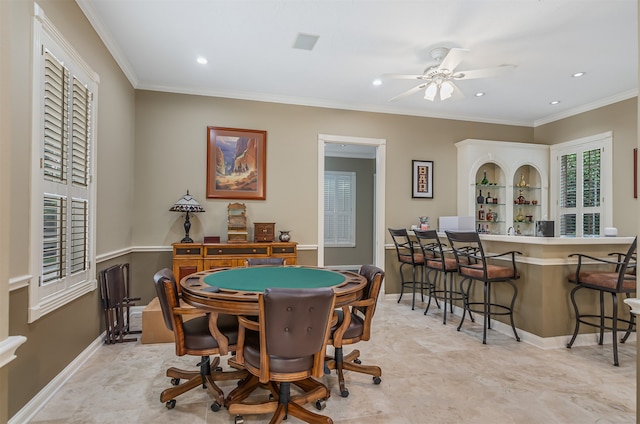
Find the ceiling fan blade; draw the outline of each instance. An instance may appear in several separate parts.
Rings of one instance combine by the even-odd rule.
[[[425,75],[419,75],[399,74],[383,74],[382,76],[383,78],[400,79],[405,79],[416,80],[423,79]]]
[[[452,83],[454,90],[452,94],[452,99],[456,100],[460,100],[466,97],[464,96],[463,92],[456,86],[458,85]]]
[[[517,67],[513,65],[503,65],[503,66],[466,71],[456,72],[453,77],[458,80],[461,79],[467,80],[468,79],[472,79],[490,77],[498,76],[503,74]]]
[[[460,63],[469,51],[470,50],[458,48],[451,48],[446,56],[442,61],[438,67],[439,71],[440,70],[446,69],[452,72]]]
[[[422,89],[426,87],[427,84],[421,84],[397,95],[389,100],[389,101],[393,101],[413,94],[416,93]]]

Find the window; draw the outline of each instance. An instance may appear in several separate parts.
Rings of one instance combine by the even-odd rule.
[[[348,172],[326,171],[324,179],[324,215],[325,219],[324,228],[324,238],[325,246],[330,247],[355,247],[355,208],[356,176],[355,172]]]
[[[29,322],[96,288],[95,273],[94,208],[95,190],[91,175],[93,167],[95,107],[98,83],[98,78],[50,23],[39,8],[35,4],[34,37],[34,95],[31,230],[31,271],[37,278],[30,286]]]
[[[611,199],[612,193],[612,137],[610,133],[600,135],[551,146],[551,158],[555,162],[552,167],[552,196],[553,200],[552,205],[557,206],[554,215],[559,227],[559,235],[564,236],[601,236],[605,226],[609,226],[612,219]]]

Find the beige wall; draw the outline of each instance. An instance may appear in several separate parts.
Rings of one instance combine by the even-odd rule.
[[[317,134],[328,134],[387,139],[386,227],[408,226],[422,215],[436,216],[456,214],[455,142],[469,138],[527,142],[552,143],[614,129],[616,170],[614,176],[616,187],[615,200],[632,212],[616,211],[615,220],[620,229],[634,228],[627,221],[636,210],[622,186],[630,174],[626,149],[635,138],[636,105],[634,100],[600,110],[537,128],[350,111],[134,90],[73,0],[44,0],[39,2],[48,17],[100,77],[97,136],[97,255],[105,255],[139,246],[139,251],[99,263],[99,269],[116,262],[131,262],[135,294],[147,301],[153,294],[148,278],[159,268],[170,265],[170,254],[162,249],[183,237],[182,217],[167,210],[188,188],[207,210],[193,219],[192,237],[225,233],[227,200],[205,199],[206,125],[267,130],[268,134],[267,165],[267,201],[246,201],[250,220],[275,221],[278,228],[292,229],[293,240],[310,247],[317,243]],[[0,371],[0,385],[11,388],[7,411],[10,418],[103,331],[97,291],[87,295],[31,324],[27,324],[28,291],[23,288],[10,293],[9,322],[0,314],[0,328],[7,328],[10,335],[26,334],[29,340],[17,350],[18,358]],[[29,274],[29,222],[23,206],[30,204],[31,26],[31,0],[10,1],[10,110],[2,109],[3,121],[10,120],[10,190],[11,206],[9,222],[3,213],[3,228],[10,227],[10,251],[3,245],[2,255],[9,258],[9,278]],[[434,160],[434,200],[412,199],[410,193],[411,159]],[[392,255],[387,256],[387,292],[397,291],[397,276]],[[299,254],[301,264],[314,265],[317,252],[306,249]],[[4,407],[0,391],[0,410]]]
[[[5,141],[11,139],[10,98],[11,81],[10,76],[10,61],[6,59],[11,57],[9,43],[4,41],[11,38],[11,5],[7,2],[0,2],[0,40],[4,40],[0,45],[0,175],[0,196],[4,199],[10,198],[10,143]],[[9,335],[8,327],[9,307],[9,272],[8,268],[9,258],[8,254],[10,244],[9,240],[10,228],[9,222],[10,216],[10,209],[9,202],[3,202],[0,206],[0,341],[5,340]],[[8,420],[8,375],[6,367],[0,367],[0,424]]]
[[[134,244],[141,246],[165,246],[183,237],[183,219],[177,214],[167,210],[188,188],[207,211],[194,217],[190,234],[194,240],[202,240],[204,235],[226,235],[226,207],[230,200],[206,199],[206,129],[207,125],[267,130],[267,187],[266,201],[245,201],[250,222],[276,222],[276,229],[291,229],[292,240],[305,245],[315,245],[317,241],[317,134],[326,134],[387,139],[386,217],[388,226],[402,226],[417,222],[417,216],[456,215],[455,181],[456,150],[454,143],[466,138],[480,138],[533,142],[533,128],[309,107],[147,91],[136,91],[136,126],[135,207]],[[434,160],[434,200],[411,199],[411,159]]]
[[[613,225],[618,228],[618,235],[632,236],[638,234],[638,200],[633,198],[633,166],[632,153],[638,142],[637,133],[637,119],[638,111],[637,98],[633,98],[544,125],[535,128],[534,137],[536,143],[545,144],[555,144],[609,131],[613,131],[613,161],[614,165],[613,180]]]
[[[39,4],[46,15],[74,48],[100,77],[97,113],[97,163],[94,177],[97,184],[97,255],[131,248],[132,226],[135,111],[134,107],[135,91],[73,0],[40,0]],[[6,371],[7,386],[0,380],[2,387],[11,387],[6,408],[0,402],[0,409],[10,417],[18,411],[103,331],[97,291],[84,296],[30,324],[27,323],[28,289],[22,288],[9,293],[8,327],[9,335],[25,335],[28,339],[17,351],[18,358],[2,369],[1,379]],[[24,205],[30,205],[31,156],[31,32],[33,4],[32,0],[6,1],[10,14],[10,76],[11,92],[9,110],[2,109],[3,119],[8,115],[12,124],[10,136],[10,194],[3,198],[11,198],[9,224],[11,249],[1,253],[9,262],[9,277],[20,277],[31,273],[29,262],[29,214]],[[130,259],[126,256],[118,260],[126,261]],[[99,270],[107,263],[100,263]],[[4,325],[6,320],[0,317]]]

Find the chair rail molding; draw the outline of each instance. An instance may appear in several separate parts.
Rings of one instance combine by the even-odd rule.
[[[0,341],[0,368],[4,367],[8,363],[17,357],[15,354],[16,349],[28,339],[24,336],[19,335],[17,336],[10,336],[4,340]]]

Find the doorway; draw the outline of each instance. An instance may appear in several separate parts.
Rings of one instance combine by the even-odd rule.
[[[373,210],[372,227],[372,256],[374,265],[384,269],[384,237],[385,231],[384,227],[385,179],[386,140],[378,139],[331,135],[319,134],[318,139],[318,208],[319,212],[318,221],[318,266],[325,266],[325,218],[324,214],[325,208],[325,159],[329,153],[332,157],[351,158],[358,158],[369,157],[375,161],[373,180],[373,197],[371,206]]]

